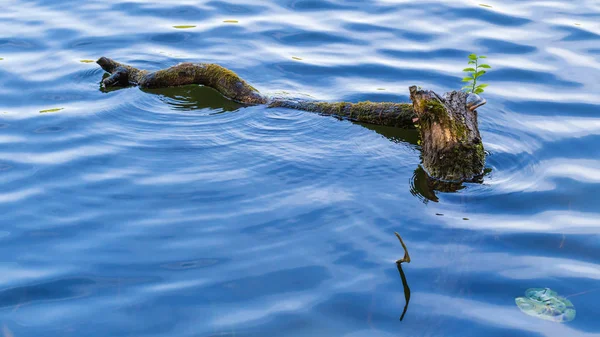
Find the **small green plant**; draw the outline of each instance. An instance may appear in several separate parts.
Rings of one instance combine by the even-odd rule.
[[[477,79],[486,73],[486,71],[480,69],[492,69],[488,64],[479,64],[479,61],[486,58],[486,56],[479,56],[475,54],[471,54],[468,56],[469,60],[468,64],[474,66],[463,69],[464,72],[467,72],[471,75],[463,78],[462,82],[469,82],[469,84],[462,88],[465,89],[467,93],[472,93],[479,94],[484,92],[484,88],[488,86],[488,84],[481,84],[477,85]]]

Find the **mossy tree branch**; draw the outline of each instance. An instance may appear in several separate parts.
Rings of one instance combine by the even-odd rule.
[[[314,112],[325,115],[329,115],[364,123],[405,128],[414,128],[413,118],[415,117],[413,105],[408,103],[370,102],[369,101],[356,103],[340,102],[324,102],[302,101],[274,99],[269,105],[269,107],[282,107]]]
[[[182,63],[172,67],[154,72],[150,72],[119,63],[103,56],[96,62],[111,75],[102,82],[105,87],[119,87],[131,85],[138,85],[142,88],[160,88],[194,84],[204,85],[215,89],[224,96],[237,102],[251,105],[266,104],[270,107],[283,107],[319,113],[325,115],[331,115],[350,120],[373,124],[407,128],[415,128],[412,120],[415,116],[412,105],[407,103],[381,103],[369,102],[351,103],[343,102],[337,103],[306,101],[266,97],[232,71],[216,64],[196,63]]]
[[[182,63],[172,67],[154,72],[150,72],[121,64],[110,59],[103,57],[96,62],[105,70],[113,75],[103,80],[103,84],[107,87],[116,86],[124,86],[130,84],[138,85],[142,88],[159,88],[195,84],[203,85],[211,87],[215,89],[226,97],[238,102],[246,104],[265,104],[269,100],[232,71],[216,64],[198,63]]]
[[[410,88],[411,103],[382,103],[368,102],[352,103],[342,102],[334,103],[296,100],[266,97],[232,71],[216,64],[200,63],[182,63],[169,68],[152,72],[142,70],[102,57],[96,62],[112,75],[102,81],[105,87],[137,85],[143,88],[160,88],[194,84],[212,87],[224,96],[234,101],[249,105],[266,104],[270,107],[283,107],[309,111],[365,123],[406,128],[414,128],[416,124],[420,131],[424,168],[430,177],[443,181],[458,182],[471,181],[482,173],[485,159],[485,154],[477,124],[477,112],[467,108],[467,93],[455,91],[448,93],[442,98],[432,91],[419,90],[415,87]]]

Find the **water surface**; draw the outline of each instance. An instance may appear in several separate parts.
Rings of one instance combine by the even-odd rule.
[[[5,336],[600,336],[600,224],[599,216],[600,168],[600,4],[594,0],[560,1],[487,1],[487,8],[474,1],[374,1],[304,0],[236,1],[2,0],[0,15],[0,166],[0,325]],[[493,70],[485,76],[487,105],[478,112],[490,172],[481,184],[469,184],[456,193],[429,193],[421,188],[417,133],[355,124],[296,110],[239,106],[207,88],[189,87],[142,91],[135,87],[105,92],[98,90],[103,73],[96,64],[80,62],[106,56],[151,71],[185,61],[218,63],[235,71],[264,93],[306,95],[323,100],[408,102],[408,86],[416,85],[442,92],[460,88],[468,53],[486,54]],[[578,312],[575,320],[564,325],[521,314],[514,301],[530,288],[548,287],[569,298]],[[404,254],[393,232],[400,232],[409,248],[413,262],[404,266],[413,297],[403,322],[398,321],[404,305],[403,288],[394,261]]]

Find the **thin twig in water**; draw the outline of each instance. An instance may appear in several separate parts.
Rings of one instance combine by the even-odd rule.
[[[411,294],[410,289],[401,265],[402,262],[410,263],[411,260],[409,255],[408,250],[402,239],[400,235],[396,232],[395,234],[399,240],[404,250],[404,257],[396,261],[397,267],[403,284],[404,292],[406,303],[399,321],[402,321],[407,311],[410,299]]]
[[[396,237],[398,238],[404,250],[404,257],[401,259],[396,261],[397,264],[399,264],[403,262],[410,263],[411,261],[408,251],[408,250],[400,235],[396,232],[395,233]]]

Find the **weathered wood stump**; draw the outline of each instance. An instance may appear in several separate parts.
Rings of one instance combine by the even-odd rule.
[[[410,87],[410,96],[412,103],[391,103],[361,102],[357,103],[339,102],[321,102],[267,97],[230,70],[216,64],[198,63],[182,63],[172,67],[152,72],[142,70],[102,57],[96,62],[111,75],[102,81],[104,88],[137,85],[143,88],[160,88],[194,84],[203,85],[213,88],[226,97],[234,101],[249,105],[266,104],[270,107],[280,107],[298,109],[341,118],[359,122],[404,128],[418,128],[420,132],[422,148],[423,166],[429,176],[443,182],[458,182],[471,181],[482,173],[485,159],[485,154],[477,123],[477,111],[467,108],[467,93],[453,91],[441,97],[432,91],[419,90],[415,87]]]
[[[418,118],[418,127],[420,131],[421,139],[423,166],[429,176],[443,181],[454,182],[470,181],[482,174],[485,162],[485,153],[478,127],[476,110],[470,110],[466,104],[468,93],[453,91],[441,97],[432,91],[419,90],[413,85],[410,89],[410,97],[413,102],[414,110]]]

